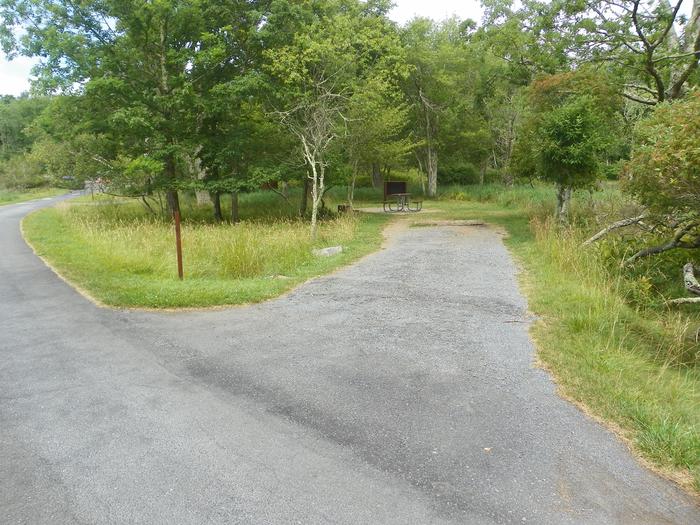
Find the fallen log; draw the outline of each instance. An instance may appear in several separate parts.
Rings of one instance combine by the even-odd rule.
[[[635,224],[637,224],[645,218],[647,214],[643,214],[636,217],[628,218],[613,223],[597,233],[582,244],[584,246],[589,245],[608,234],[609,233],[614,230]]]
[[[693,304],[700,304],[700,297],[691,297],[687,298],[682,298],[670,300],[665,303],[668,305]]]
[[[696,277],[694,271],[694,265],[691,263],[687,263],[683,268],[683,277],[686,290],[691,293],[696,295],[700,295],[700,283]],[[670,300],[665,303],[668,305],[693,304],[700,303],[700,297],[688,297],[684,298],[681,298]]]
[[[685,288],[691,293],[696,295],[700,295],[700,283],[696,277],[694,273],[694,267],[692,263],[687,263],[683,268],[683,272]]]

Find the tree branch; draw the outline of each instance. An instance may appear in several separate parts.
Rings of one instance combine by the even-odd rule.
[[[606,235],[613,230],[636,224],[643,220],[646,216],[646,214],[642,214],[638,216],[630,218],[623,219],[612,224],[600,231],[596,234],[584,242],[581,246],[586,246],[591,244]]]
[[[629,93],[625,92],[622,95],[626,98],[633,101],[647,105],[654,106],[658,104],[658,101],[656,100],[643,99]]]
[[[638,260],[638,259],[661,253],[678,248],[683,249],[691,249],[700,248],[700,235],[690,242],[683,242],[683,238],[694,228],[699,224],[695,222],[691,222],[679,228],[675,233],[671,240],[664,244],[643,249],[624,261],[623,266],[629,266]]]

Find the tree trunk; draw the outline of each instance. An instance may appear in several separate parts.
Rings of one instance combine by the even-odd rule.
[[[507,167],[504,167],[502,172],[501,179],[504,186],[508,187],[512,187],[514,184],[514,178],[511,173]]]
[[[438,159],[437,152],[434,147],[433,135],[436,129],[435,124],[437,116],[435,122],[431,122],[430,115],[431,111],[434,111],[434,106],[423,94],[422,90],[419,90],[419,95],[425,115],[426,149],[427,156],[426,161],[426,167],[428,187],[428,197],[435,197],[437,193],[437,173]]]
[[[642,214],[635,217],[619,220],[603,229],[591,237],[582,244],[582,246],[586,246],[591,244],[595,242],[606,235],[611,231],[635,224],[639,224],[646,216],[646,214]]]
[[[210,204],[213,202],[211,200],[211,196],[208,191],[204,190],[195,190],[196,201],[198,205],[205,205]]]
[[[419,155],[418,152],[414,152],[418,163],[420,176],[421,190],[424,195],[425,195],[426,191],[425,180],[426,176],[423,168],[423,164]]]
[[[479,182],[480,186],[483,186],[485,182],[486,164],[485,162],[482,162],[480,166],[479,175]]]
[[[240,221],[239,212],[239,199],[238,192],[231,192],[231,221],[234,225]]]
[[[317,237],[317,223],[319,204],[321,203],[324,192],[325,164],[322,161],[320,162],[313,162],[311,165],[313,179],[312,180],[311,192],[312,200],[311,233],[311,238],[315,241]]]
[[[380,164],[375,162],[371,164],[372,171],[371,175],[372,183],[373,188],[381,188],[383,183],[383,177],[381,171]]]
[[[170,215],[174,216],[176,212],[180,212],[180,208],[178,191],[174,189],[168,189],[166,192],[166,198]],[[176,173],[175,160],[172,156],[168,156],[165,160],[165,173],[166,179],[174,184],[176,177]]]
[[[427,160],[426,165],[427,171],[428,187],[428,191],[427,195],[430,197],[435,197],[437,193],[437,164],[438,166],[437,152],[433,150],[432,146],[428,146],[427,151]]]
[[[306,173],[304,179],[304,183],[300,202],[299,213],[300,217],[304,217],[306,214],[308,206],[308,201],[310,178]]]
[[[214,216],[215,220],[219,222],[223,221],[223,218],[221,206],[221,195],[218,193],[210,193],[210,200],[212,201],[214,210]]]
[[[358,166],[357,162],[353,162],[352,169],[352,176],[350,184],[348,186],[348,190],[347,197],[348,203],[352,208],[354,197],[354,193],[356,181],[358,173]]]
[[[569,210],[572,191],[571,187],[561,184],[557,184],[557,202],[556,219],[562,224],[568,224],[569,220]]]

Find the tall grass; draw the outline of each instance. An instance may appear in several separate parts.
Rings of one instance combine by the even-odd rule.
[[[188,275],[194,277],[213,277],[237,279],[290,273],[313,259],[312,248],[330,243],[342,245],[352,240],[357,228],[357,219],[349,214],[321,224],[317,243],[310,240],[308,224],[304,221],[285,219],[264,222],[245,221],[237,225],[184,223],[182,228],[183,248],[186,258]],[[103,207],[99,208],[74,205],[61,205],[56,210],[57,218],[89,248],[91,257],[96,257],[105,268],[162,278],[171,276],[174,262],[172,225],[153,218],[140,216],[136,210],[128,210],[129,206],[120,208]]]
[[[643,308],[632,304],[628,298],[632,285],[622,269],[610,270],[603,255],[594,250],[581,250],[581,231],[562,230],[549,221],[534,219],[531,223],[534,243],[520,252],[528,269],[527,285],[531,308],[542,317],[532,330],[541,357],[552,370],[568,395],[584,403],[597,415],[615,422],[645,457],[689,487],[700,490],[700,355],[697,345],[690,335],[697,326],[692,318],[678,312]]]
[[[352,215],[344,215],[321,221],[316,242],[311,241],[308,222],[299,218],[269,217],[243,221],[237,224],[207,222],[200,217],[187,215],[189,203],[183,203],[187,220],[183,222],[182,231],[185,281],[177,281],[173,226],[159,215],[150,213],[135,201],[99,201],[94,202],[67,203],[30,215],[24,222],[25,234],[40,255],[44,256],[67,277],[100,301],[116,306],[177,307],[206,306],[260,301],[277,295],[297,283],[346,263],[378,247],[381,242],[381,228],[387,217],[377,216],[362,218]],[[312,249],[338,244],[345,248],[342,254],[327,258],[314,256]]]
[[[649,288],[630,278],[629,272],[618,264],[611,264],[608,252],[603,249],[581,247],[587,235],[577,228],[561,228],[550,218],[534,217],[530,222],[539,258],[545,260],[558,272],[567,276],[589,297],[581,303],[590,304],[590,308],[582,309],[575,304],[580,297],[573,295],[556,301],[563,307],[558,314],[567,316],[571,331],[575,333],[589,331],[596,333],[605,328],[609,333],[609,344],[624,344],[637,349],[641,349],[663,365],[700,365],[700,353],[697,345],[692,338],[691,319],[682,313],[666,309],[658,310],[649,307],[650,298],[641,299],[642,295],[649,294]]]
[[[36,199],[59,195],[67,192],[67,190],[52,188],[38,188],[27,190],[22,190],[6,189],[0,188],[0,205],[4,205]]]

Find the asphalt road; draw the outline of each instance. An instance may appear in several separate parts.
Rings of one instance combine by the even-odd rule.
[[[0,207],[0,521],[4,524],[124,523],[171,524],[238,523],[399,523],[403,524],[606,523],[700,524],[700,507],[675,486],[642,468],[614,436],[557,396],[548,374],[533,366],[534,352],[527,334],[526,304],[516,285],[516,268],[496,233],[484,228],[417,228],[398,233],[387,248],[335,274],[307,283],[285,297],[256,306],[207,312],[159,313],[116,311],[96,307],[59,279],[27,248],[19,233],[20,217],[50,201]]]

